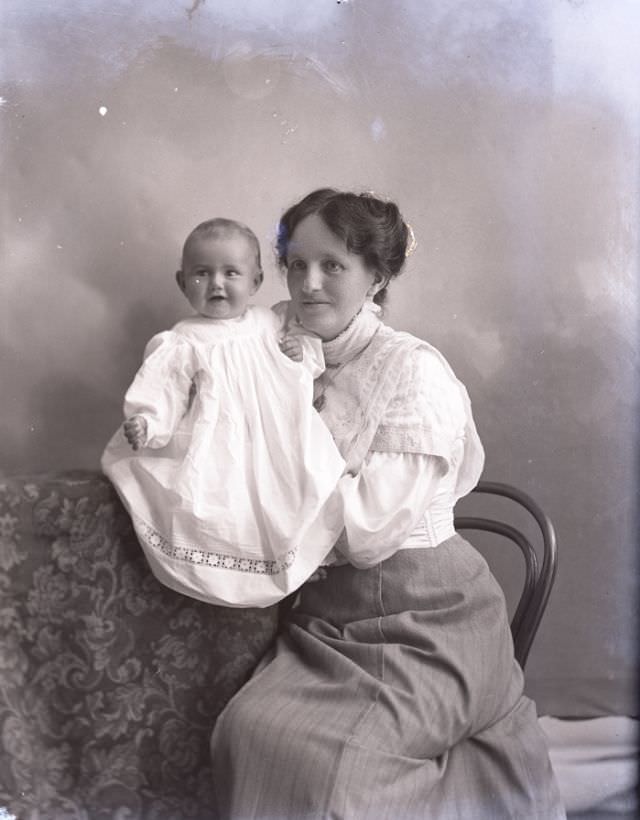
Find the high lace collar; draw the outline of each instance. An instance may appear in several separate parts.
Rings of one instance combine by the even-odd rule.
[[[352,359],[360,353],[367,345],[376,331],[381,325],[379,314],[382,309],[372,301],[367,300],[351,322],[338,336],[322,345],[326,364],[334,367]]]

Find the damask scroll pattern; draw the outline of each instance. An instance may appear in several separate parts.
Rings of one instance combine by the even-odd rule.
[[[150,573],[127,516],[108,482],[97,473],[69,473],[56,475],[13,478],[0,483],[0,732],[3,753],[0,758],[0,806],[20,818],[97,820],[116,817],[156,820],[197,820],[212,816],[208,741],[215,718],[232,694],[241,686],[274,637],[276,610],[243,610],[209,606],[163,588]]]

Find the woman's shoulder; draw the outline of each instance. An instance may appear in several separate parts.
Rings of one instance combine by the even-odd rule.
[[[426,341],[410,333],[403,331],[397,331],[385,325],[381,340],[381,355],[387,355],[393,351],[395,360],[403,373],[402,383],[408,379],[424,386],[432,388],[438,385],[445,389],[451,386],[456,387],[459,383],[450,365],[444,355],[435,347]]]
[[[387,416],[405,415],[409,412],[422,418],[429,417],[443,419],[448,417],[455,427],[462,424],[466,416],[465,403],[465,388],[456,376],[443,354],[435,347],[422,339],[402,331],[393,331],[389,337],[389,344],[397,346],[396,367],[399,373],[396,390],[388,408]]]
[[[372,449],[381,451],[414,452],[437,455],[453,464],[456,448],[465,445],[462,454],[458,453],[476,481],[483,462],[483,450],[475,429],[469,400],[465,387],[456,377],[447,361],[440,351],[428,343],[409,334],[401,334],[396,339],[404,353],[401,359],[399,376],[394,393],[384,412],[374,438]]]

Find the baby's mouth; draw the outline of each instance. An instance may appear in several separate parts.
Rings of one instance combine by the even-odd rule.
[[[216,294],[211,296],[207,299],[210,301],[223,301],[227,298],[223,295],[219,294]]]

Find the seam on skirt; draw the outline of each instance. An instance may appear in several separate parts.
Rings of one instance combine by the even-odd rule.
[[[339,785],[339,776],[346,751],[352,746],[352,741],[354,741],[358,730],[375,707],[379,699],[380,688],[377,688],[374,700],[364,709],[355,723],[349,735],[344,739],[339,755],[333,768],[332,777],[332,788],[328,795],[324,809],[325,809],[324,817],[329,817],[333,800]],[[345,799],[347,795],[344,789]]]
[[[379,678],[383,683],[385,678],[385,646],[387,641],[383,626],[383,620],[386,616],[386,612],[383,599],[383,569],[382,564],[378,564],[377,568],[378,576],[378,597],[381,614],[377,620],[377,625],[381,640],[379,658]]]
[[[378,594],[378,601],[380,608],[381,613],[384,618],[387,614],[384,604],[383,593],[383,564],[379,563],[376,568],[378,576],[377,580],[378,582],[377,586],[378,586],[377,592]]]
[[[326,818],[332,816],[331,811],[336,797],[342,794],[342,802],[348,797],[347,790],[343,788],[339,782],[340,772],[343,767],[345,755],[349,749],[353,748],[353,744],[360,729],[377,705],[381,690],[381,685],[377,685],[375,696],[370,704],[364,708],[348,734],[343,740],[339,755],[333,767],[332,780],[332,787],[327,797],[327,801],[324,809]],[[378,660],[378,678],[383,684],[385,673],[385,648],[386,638],[382,625],[383,618],[386,613],[382,598],[382,584],[383,570],[380,563],[375,567],[377,574],[377,589],[378,603],[382,616],[377,617],[376,621],[381,640],[377,648]],[[334,807],[343,813],[343,805]]]

